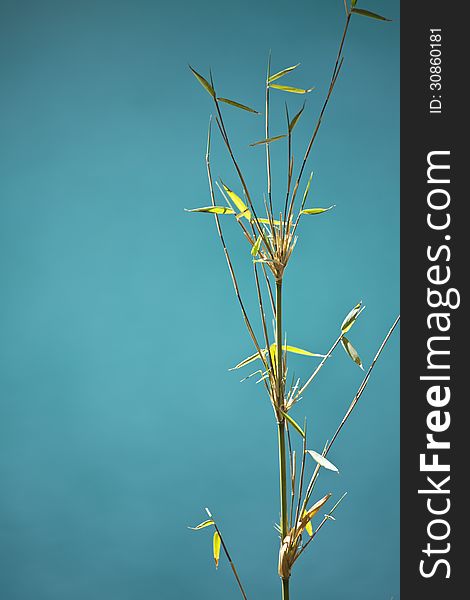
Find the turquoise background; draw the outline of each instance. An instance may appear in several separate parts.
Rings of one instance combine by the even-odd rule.
[[[272,48],[273,70],[303,62],[284,83],[316,88],[296,129],[295,154],[299,160],[327,86],[345,14],[341,0],[202,2],[2,0],[0,20],[1,91],[0,102],[0,595],[3,600],[136,600],[227,599],[239,597],[225,559],[214,572],[209,531],[191,532],[185,527],[203,520],[205,505],[216,513],[251,600],[278,598],[276,569],[278,504],[275,423],[261,387],[226,369],[252,352],[233,293],[211,216],[184,214],[183,208],[210,204],[203,159],[211,100],[189,72],[187,62],[205,74],[211,65],[219,93],[263,110],[263,81],[268,50]],[[346,47],[344,68],[308,166],[315,171],[310,204],[337,205],[334,211],[304,221],[295,253],[286,273],[286,327],[290,343],[321,353],[328,349],[345,314],[361,297],[368,307],[350,335],[367,366],[398,311],[399,211],[399,42],[398,1],[369,0],[364,6],[394,18],[390,25],[355,16]],[[387,600],[399,594],[399,445],[398,336],[394,336],[351,420],[329,455],[342,474],[323,473],[316,494],[350,492],[346,501],[294,568],[293,598]],[[292,415],[309,419],[310,447],[320,451],[348,406],[363,375],[340,348]],[[263,150],[247,144],[263,138],[263,119],[228,107],[224,114],[254,197],[260,202],[265,185]],[[249,253],[232,221],[223,220],[248,309],[256,316]],[[214,139],[213,173],[241,191],[219,140]],[[273,93],[273,134],[284,132],[283,100],[295,111],[303,98]],[[278,201],[284,191],[285,145],[278,141],[274,149],[274,196]],[[304,379],[318,360],[295,356],[290,365]]]

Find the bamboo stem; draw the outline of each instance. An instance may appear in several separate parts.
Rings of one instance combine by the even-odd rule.
[[[286,448],[285,435],[285,421],[281,414],[281,418],[278,417],[278,435],[279,457],[280,497],[280,516],[281,544],[288,532],[288,518],[287,485]],[[277,406],[282,409],[284,402],[283,367],[282,334],[282,279],[276,281],[276,360]],[[282,600],[289,600],[289,579],[282,579]]]

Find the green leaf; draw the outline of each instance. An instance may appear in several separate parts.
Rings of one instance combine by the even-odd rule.
[[[354,8],[356,6],[357,2],[357,0],[352,0],[351,3],[351,7]]]
[[[236,206],[240,213],[236,218],[244,217],[250,221],[251,221],[251,213],[248,208],[245,204],[237,194],[231,190],[222,182],[222,186],[229,197]]]
[[[262,237],[260,236],[259,235],[257,239],[255,242],[252,247],[251,251],[251,255],[255,257],[258,255],[261,245],[262,241]]]
[[[335,472],[339,473],[339,471],[335,465],[329,461],[322,455],[312,450],[306,450],[318,464],[323,467],[329,470],[335,471]]]
[[[221,542],[219,533],[216,531],[214,532],[213,541],[213,555],[216,567],[216,569],[218,568],[220,553]]]
[[[307,89],[298,88],[289,86],[285,86],[276,84],[270,84],[269,87],[275,89],[276,89],[287,92],[299,94],[305,94],[310,92],[314,89],[316,89],[314,87]]]
[[[349,340],[344,336],[341,338],[341,342],[346,352],[355,363],[364,371],[363,367],[362,362],[356,350]]]
[[[210,83],[202,76],[189,65],[189,67],[192,72],[201,85],[205,88],[208,93],[215,99],[216,95],[214,89]]]
[[[313,353],[303,349],[288,345],[283,345],[282,348],[283,351],[288,352],[294,353],[307,356],[318,357],[324,357],[324,355],[320,354]],[[275,352],[277,346],[275,342],[270,346],[270,350]]]
[[[304,192],[303,198],[301,206],[301,211],[302,211],[309,193],[310,188],[313,176],[313,172],[311,172],[306,188]]]
[[[207,206],[209,207],[204,207],[192,209],[184,209],[188,212],[201,212],[217,214],[235,214],[235,212],[232,208],[223,206]]]
[[[249,145],[252,147],[264,144],[268,144],[286,137],[286,135],[280,135],[278,136],[272,137],[253,143]]]
[[[308,521],[306,525],[305,524],[305,529],[310,537],[314,536],[313,535],[313,529],[311,521]],[[305,516],[306,515],[306,511],[304,511],[303,516]]]
[[[258,223],[267,224],[271,224],[271,221],[274,225],[279,226],[280,226],[280,221],[278,220],[274,220],[273,218],[272,222],[270,219],[266,218],[258,218],[257,221]]]
[[[281,413],[286,419],[303,438],[305,438],[305,433],[302,429],[293,418],[281,409],[278,409]]]
[[[214,525],[214,521],[210,519],[211,520],[207,520],[201,523],[195,527],[189,527],[189,529],[196,531],[196,530],[200,530],[209,526]]]
[[[268,78],[268,83],[270,83],[282,77],[297,68],[300,64],[301,63],[299,63],[295,65],[282,70],[273,75]]]
[[[330,205],[332,206],[326,208],[322,208],[318,207],[319,208],[313,208],[303,209],[300,214],[313,215],[320,214],[328,211],[335,207],[337,205]]]
[[[352,7],[351,12],[357,14],[371,18],[378,20],[385,21],[391,21],[391,19],[386,18],[378,14],[365,9],[357,8]]]
[[[235,101],[220,97],[217,98],[218,102],[219,101],[230,105],[244,110],[255,114],[260,114],[259,112],[247,106],[242,104]]]
[[[342,323],[341,328],[343,334],[348,332],[351,328],[359,315],[365,307],[362,307],[362,300],[349,312]]]
[[[305,107],[305,102],[300,110],[293,118],[290,122],[288,126],[288,129],[290,133],[292,132],[299,119],[303,112]]]

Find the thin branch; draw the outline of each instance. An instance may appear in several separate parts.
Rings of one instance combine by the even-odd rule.
[[[220,538],[221,544],[228,561],[230,565],[236,580],[239,588],[244,600],[248,600],[239,576],[234,563],[229,552],[223,537],[219,528],[213,516],[206,507],[206,511],[213,522],[215,530],[216,530]]]

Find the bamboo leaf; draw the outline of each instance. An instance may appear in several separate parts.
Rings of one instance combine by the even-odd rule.
[[[307,520],[311,520],[319,511],[323,506],[329,499],[331,497],[331,493],[327,493],[323,498],[318,501],[308,510],[304,516]]]
[[[228,99],[220,97],[217,98],[218,102],[219,101],[230,105],[241,109],[255,114],[260,114],[259,112],[245,105],[235,101]]]
[[[275,89],[276,89],[287,92],[299,94],[306,94],[310,92],[315,88],[313,87],[306,89],[280,85],[276,84],[270,84],[269,87]]]
[[[341,328],[343,334],[348,332],[351,328],[359,315],[365,307],[362,307],[362,301],[360,301],[347,315],[342,323]]]
[[[357,0],[352,0],[351,3],[351,7],[354,8],[356,6],[357,2]]]
[[[260,236],[259,235],[256,241],[253,245],[251,251],[251,255],[255,257],[258,255],[261,245],[262,241],[262,237]]]
[[[315,215],[323,213],[328,211],[335,207],[337,205],[331,205],[330,207],[324,208],[319,208],[321,207],[316,208],[302,209],[301,214],[311,215]]]
[[[189,529],[196,531],[196,530],[200,530],[209,526],[214,525],[214,521],[210,519],[201,523],[195,527],[189,527]]]
[[[365,9],[357,8],[355,8],[353,4],[353,7],[350,12],[357,14],[368,17],[374,19],[384,21],[391,21],[391,19],[386,18],[378,14]]]
[[[201,85],[205,88],[208,93],[215,99],[216,95],[214,89],[210,83],[201,75],[196,71],[189,65],[189,67],[192,72]]]
[[[283,345],[282,348],[283,351],[288,352],[294,353],[307,356],[318,357],[324,357],[324,355],[320,354],[313,353],[303,349],[288,345]],[[276,343],[272,343],[270,347],[271,350],[274,350],[274,356],[276,353],[276,347],[277,347]]]
[[[305,102],[300,110],[293,118],[290,122],[288,126],[288,129],[290,133],[292,132],[299,119],[303,112],[305,107]]]
[[[310,189],[313,176],[313,172],[311,172],[303,197],[301,207],[301,213],[305,205],[306,200],[308,196]]]
[[[200,212],[218,214],[235,214],[235,212],[232,208],[223,206],[207,206],[209,207],[204,207],[192,209],[184,209],[188,212]]]
[[[313,529],[311,521],[308,521],[305,527],[305,529],[310,537],[314,536],[313,535]],[[304,516],[306,513],[306,511],[304,511]]]
[[[251,221],[251,213],[248,208],[245,204],[237,194],[231,190],[222,182],[222,185],[225,191],[240,212],[237,218],[244,217],[250,221]]]
[[[355,363],[363,370],[364,370],[361,359],[360,358],[356,350],[349,340],[344,336],[341,339],[341,341],[342,345],[346,352]]]
[[[279,226],[280,226],[280,221],[278,220],[274,220],[273,218],[272,222],[270,219],[266,218],[258,218],[257,221],[258,223],[267,224],[271,224],[271,221],[274,225]]]
[[[281,413],[286,419],[302,437],[303,438],[305,438],[305,433],[303,430],[293,418],[286,412],[285,413],[282,409],[278,409]]]
[[[235,370],[236,370],[243,367],[260,358],[259,354],[257,351],[256,353],[250,356],[243,360],[235,366],[229,369],[230,371]],[[264,348],[263,350],[261,350],[265,355],[266,351]]]
[[[280,136],[271,137],[254,143],[250,144],[250,147],[252,147],[264,144],[268,144],[286,137],[286,135],[278,135]]]
[[[214,532],[213,541],[213,555],[216,567],[216,569],[218,568],[220,553],[221,542],[219,533],[216,531]]]
[[[268,78],[268,83],[270,83],[282,77],[295,69],[299,66],[300,66],[300,63],[282,70],[273,75]]]
[[[339,473],[339,471],[335,465],[328,460],[322,455],[312,450],[306,450],[318,464],[323,467],[329,470]]]

